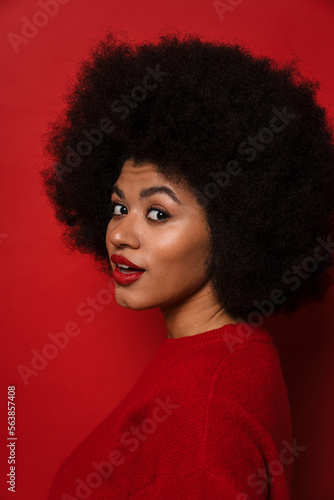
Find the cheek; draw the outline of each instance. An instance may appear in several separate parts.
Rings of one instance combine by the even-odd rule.
[[[207,232],[198,232],[195,228],[191,231],[180,233],[180,232],[162,235],[155,240],[150,249],[150,256],[149,261],[152,265],[152,271],[156,274],[163,276],[167,283],[178,281],[197,282],[205,273],[204,262],[208,255],[209,245]]]

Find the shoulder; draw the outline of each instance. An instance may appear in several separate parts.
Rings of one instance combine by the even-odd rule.
[[[291,443],[292,439],[290,407],[285,384],[281,369],[279,354],[273,342],[265,339],[258,341],[248,340],[235,346],[229,355],[225,357],[217,367],[211,382],[207,403],[203,439],[203,463],[210,472],[219,476],[224,475],[240,490],[244,480],[248,489],[252,480],[260,479],[261,470],[267,470],[270,463],[280,463],[280,454],[286,442]],[[290,482],[291,470],[288,466],[285,471],[281,465],[281,476],[279,480]]]
[[[250,338],[233,346],[228,356],[224,357],[217,367],[212,379],[209,393],[208,406],[217,405],[221,402],[228,400],[241,406],[266,426],[270,427],[274,423],[272,419],[275,415],[279,417],[282,403],[285,407],[289,406],[286,387],[281,367],[279,353],[268,333],[268,337],[264,337],[259,340]]]

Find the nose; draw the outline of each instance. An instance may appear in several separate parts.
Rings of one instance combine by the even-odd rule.
[[[139,236],[139,226],[138,219],[135,213],[133,212],[122,216],[119,220],[115,218],[111,220],[108,230],[108,238],[110,243],[116,247],[126,246],[130,246],[134,248],[140,247],[141,242]]]

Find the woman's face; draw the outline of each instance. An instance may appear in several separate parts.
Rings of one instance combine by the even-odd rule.
[[[122,256],[146,271],[137,280],[127,284],[120,284],[115,281],[115,297],[118,304],[124,307],[139,310],[157,307],[166,308],[196,297],[200,294],[212,293],[205,270],[204,263],[209,254],[209,229],[203,209],[198,203],[193,193],[183,184],[172,183],[156,172],[154,164],[146,163],[140,166],[135,166],[132,159],[125,161],[120,175],[114,187],[110,200],[114,203],[113,216],[108,225],[106,235],[106,244],[109,256],[115,255]],[[171,192],[140,193],[144,190],[150,189],[157,186],[163,186]],[[116,264],[111,262],[112,269],[115,270]]]

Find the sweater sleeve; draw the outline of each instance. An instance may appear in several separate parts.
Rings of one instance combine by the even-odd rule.
[[[193,470],[189,470],[173,474],[157,474],[154,480],[141,489],[136,491],[130,496],[131,500],[175,500],[179,499],[188,500],[289,500],[290,496],[285,470],[281,461],[277,445],[271,433],[257,417],[236,401],[228,397],[222,398],[222,383],[217,378],[217,382],[212,385],[209,397],[203,434],[198,438],[202,456],[200,465]]]
[[[268,498],[266,492],[258,494],[254,489],[250,496],[231,483],[228,478],[223,475],[216,476],[201,466],[193,471],[181,474],[169,475],[158,475],[155,480],[142,489],[133,493],[129,498],[131,500],[175,500],[179,499],[186,500],[202,500],[206,499],[215,500],[264,500]]]
[[[207,421],[207,427],[204,435],[203,454],[203,464],[212,483],[225,494],[227,499],[242,500],[289,500],[290,496],[286,473],[284,466],[281,461],[279,451],[273,438],[265,427],[241,406],[227,402],[223,409],[219,412],[219,420],[215,420],[218,415],[209,415]]]
[[[285,389],[281,375],[278,357],[274,347],[272,356],[260,355],[265,346],[258,344],[246,349],[239,347],[232,356],[218,367],[209,391],[204,428],[202,448],[203,452],[202,461],[204,468],[216,478],[227,498],[238,500],[290,500],[289,481],[290,470],[285,460],[280,460],[286,438],[291,442],[289,419]]]

